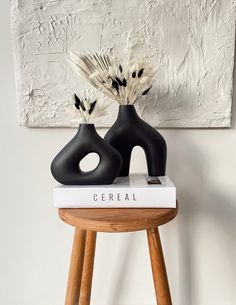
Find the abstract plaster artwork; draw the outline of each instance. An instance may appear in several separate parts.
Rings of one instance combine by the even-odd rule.
[[[155,84],[146,100],[139,102],[138,111],[147,122],[156,127],[229,127],[231,114],[235,29],[235,6],[232,0],[71,0],[12,0],[12,30],[16,77],[17,96],[20,107],[20,124],[32,127],[74,127],[79,125],[67,110],[72,101],[71,97],[74,92],[79,94],[90,86],[77,76],[66,61],[65,56],[69,50],[82,52],[89,49],[93,51],[117,50],[121,57],[131,49],[136,54],[146,54],[158,69]],[[110,103],[108,110],[109,115],[97,119],[96,126],[105,127],[111,126],[117,115],[118,104]]]

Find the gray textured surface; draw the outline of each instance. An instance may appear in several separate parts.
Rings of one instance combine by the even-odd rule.
[[[139,103],[139,112],[146,121],[157,127],[230,127],[232,91],[232,79],[235,29],[234,24],[234,9],[230,0],[180,0],[176,1],[168,0],[105,0],[101,1],[89,0],[60,0],[54,1],[12,0],[12,28],[18,101],[20,106],[20,121],[22,125],[40,127],[66,126],[71,127],[78,125],[74,120],[71,113],[67,111],[71,104],[71,95],[75,90],[78,94],[88,87],[71,69],[65,60],[65,55],[68,50],[85,50],[89,48],[93,50],[116,48],[122,52],[133,46],[137,52],[145,51],[159,69],[154,87],[150,95],[146,99]],[[116,117],[118,104],[111,103],[108,116],[100,118],[96,121],[96,126],[109,127]]]

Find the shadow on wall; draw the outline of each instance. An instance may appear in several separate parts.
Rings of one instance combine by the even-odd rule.
[[[209,183],[206,178],[207,173],[206,169],[208,165],[204,161],[204,155],[189,140],[184,138],[184,132],[175,132],[174,137],[175,143],[177,143],[175,150],[169,160],[175,160],[171,162],[171,176],[177,187],[177,194],[179,189],[181,192],[177,196],[180,203],[180,210],[177,219],[180,248],[179,259],[179,279],[180,299],[178,304],[185,305],[201,304],[196,301],[199,291],[199,282],[196,284],[198,266],[196,266],[196,261],[201,251],[201,244],[197,244],[196,235],[196,227],[201,228],[201,220],[205,221],[213,227],[217,228],[217,231],[221,233],[219,240],[219,247],[224,253],[224,261],[219,261],[220,264],[229,266],[231,279],[219,274],[219,281],[232,288],[232,294],[235,293],[233,287],[236,282],[236,267],[235,263],[236,249],[236,239],[235,235],[236,229],[236,222],[235,218],[236,212],[236,208],[235,199],[231,198],[227,194],[227,190],[223,193],[214,186]],[[224,132],[235,132],[236,126],[236,67],[234,70],[232,113],[231,129],[225,129]],[[214,295],[214,283],[211,283],[211,290],[210,294]],[[206,232],[206,236],[211,237],[213,232]],[[182,146],[188,144],[187,150]],[[205,270],[206,279],[208,270]],[[204,230],[200,233],[204,236]],[[232,284],[232,277],[235,279]],[[214,256],[214,252],[209,254]],[[218,237],[212,236],[216,239]]]
[[[177,182],[177,189],[182,190],[178,197],[180,204],[180,211],[177,219],[179,236],[180,252],[178,256],[179,260],[179,283],[180,295],[181,301],[177,304],[187,305],[200,304],[196,302],[196,296],[199,290],[198,284],[195,279],[200,277],[195,274],[198,269],[196,262],[199,256],[201,256],[202,248],[201,244],[197,244],[197,233],[205,221],[212,227],[218,228],[216,233],[221,231],[221,236],[219,240],[221,249],[224,249],[224,261],[218,263],[230,265],[232,274],[236,275],[236,267],[235,262],[236,248],[235,241],[236,223],[235,219],[236,211],[236,206],[232,199],[228,198],[218,190],[210,185],[204,177],[205,174],[204,169],[204,156],[200,155],[198,151],[193,146],[186,151],[185,156],[181,155],[181,160],[185,159],[185,169],[181,170],[181,177],[173,177],[173,180]],[[205,234],[206,238],[210,238],[213,232],[204,232],[202,229],[201,236]],[[222,276],[221,281],[226,282],[231,285],[230,280]],[[180,167],[175,170],[171,170],[176,173],[180,172]],[[189,183],[184,183],[184,177],[187,177]],[[209,271],[205,270],[206,278]],[[192,189],[190,183],[195,183]],[[180,164],[177,159],[175,164]],[[212,282],[210,290],[214,286]],[[228,238],[223,239],[222,235]],[[230,247],[231,251],[226,251]],[[191,155],[188,153],[191,149]],[[210,254],[214,255],[214,252]]]
[[[175,139],[177,143],[179,138],[179,143],[188,143],[188,150],[180,149],[179,153],[177,150],[175,161],[171,169],[173,179],[176,183],[177,187],[181,192],[178,197],[181,204],[180,211],[178,218],[180,250],[179,256],[180,272],[180,281],[184,286],[180,284],[181,296],[180,304],[185,305],[191,305],[196,303],[196,298],[197,294],[196,287],[196,276],[195,272],[197,268],[196,263],[197,256],[201,253],[201,244],[196,245],[195,235],[197,226],[201,228],[201,220],[203,219],[217,228],[217,231],[222,233],[219,241],[221,249],[224,249],[224,261],[219,263],[229,265],[234,278],[236,273],[235,257],[236,253],[235,237],[236,227],[235,214],[236,216],[236,207],[235,202],[229,195],[227,198],[227,192],[223,193],[210,184],[206,178],[206,164],[204,161],[204,155],[196,149],[193,144],[183,138],[183,134],[175,133]],[[235,129],[236,112],[235,97],[235,92],[234,94],[232,112],[232,125],[231,129]],[[222,276],[220,280],[232,286],[233,285],[227,277]],[[236,88],[236,69],[234,72],[234,88]],[[181,163],[184,159],[184,169]],[[205,232],[210,237],[212,233]],[[185,183],[186,176],[189,182]],[[190,182],[195,186],[191,188]],[[211,289],[215,285],[212,282]],[[222,239],[222,234],[226,238]],[[226,251],[230,247],[231,251]],[[231,131],[225,130],[226,133]],[[236,282],[236,277],[233,281]]]
[[[129,254],[137,251],[137,237],[132,234],[133,235],[129,235],[127,239],[123,241],[123,248],[121,253],[120,254],[119,263],[119,267],[115,269],[115,276],[112,280],[112,285],[109,290],[108,300],[107,304],[120,305],[122,300],[121,296],[122,294],[126,289],[127,278],[129,274],[129,267],[132,261],[132,256]]]
[[[231,128],[232,129],[236,129],[236,55],[235,57],[234,67],[233,78],[233,94],[232,111]],[[235,51],[236,49],[236,40],[235,42]]]

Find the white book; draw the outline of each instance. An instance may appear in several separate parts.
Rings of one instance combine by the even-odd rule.
[[[53,193],[53,197],[54,207],[59,208],[139,208],[176,208],[176,188],[169,178],[166,176],[151,178],[143,174],[134,174],[127,177],[119,177],[110,185],[85,185],[81,186],[75,185],[59,185],[54,188]],[[146,180],[150,179],[154,182],[158,179],[160,184],[148,184]]]

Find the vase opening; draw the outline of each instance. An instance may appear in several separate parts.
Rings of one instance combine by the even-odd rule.
[[[137,146],[134,146],[131,152],[130,170],[131,173],[140,172],[144,172],[147,168],[147,161],[145,156],[145,152],[143,148],[141,146],[135,145]],[[134,160],[139,160],[138,162],[134,162]]]
[[[88,154],[81,160],[80,161],[78,165],[78,169],[84,173],[90,172],[96,169],[98,166],[100,162],[100,157],[96,152],[92,152]]]

